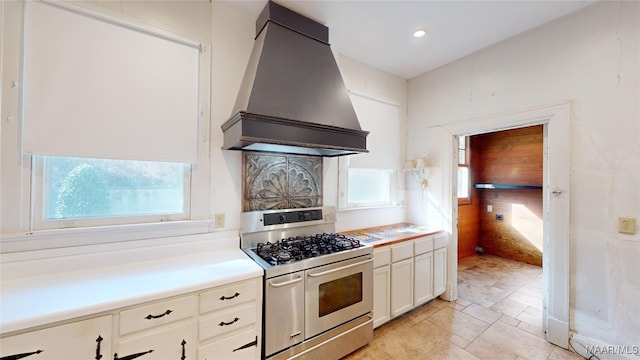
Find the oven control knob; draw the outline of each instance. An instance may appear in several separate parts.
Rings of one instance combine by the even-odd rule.
[[[279,215],[279,219],[280,223],[285,223],[286,217],[283,213],[282,215]]]

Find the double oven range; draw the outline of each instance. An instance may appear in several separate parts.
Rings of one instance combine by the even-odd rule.
[[[335,233],[335,209],[331,207],[246,212],[242,214],[241,248],[264,269],[263,340],[262,356],[267,359],[309,359],[314,358],[337,359],[367,344],[373,337],[372,309],[373,305],[373,270],[371,246]]]

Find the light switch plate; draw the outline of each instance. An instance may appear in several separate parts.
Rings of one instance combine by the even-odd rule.
[[[636,232],[636,219],[634,218],[625,217],[621,217],[619,218],[618,231],[620,233],[631,234],[635,234]]]

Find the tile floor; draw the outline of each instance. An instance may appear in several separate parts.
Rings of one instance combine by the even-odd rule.
[[[349,360],[364,359],[500,359],[526,360],[549,359],[583,359],[576,354],[553,345],[545,341],[542,326],[542,268],[487,255],[470,257],[459,263],[458,284],[458,300],[454,302],[435,299],[377,328],[371,343],[344,358]]]

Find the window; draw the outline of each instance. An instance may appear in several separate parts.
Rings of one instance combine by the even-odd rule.
[[[458,204],[467,204],[471,202],[470,195],[470,179],[469,156],[469,136],[458,136],[458,183],[457,187],[458,199]]]
[[[41,182],[42,194],[35,200],[42,206],[37,206],[36,226],[42,228],[60,227],[57,221],[72,219],[76,220],[76,225],[91,225],[97,221],[109,219],[110,224],[133,222],[155,221],[167,219],[185,219],[186,191],[185,186],[188,182],[189,166],[181,163],[167,163],[144,161],[97,159],[61,157],[40,157],[36,163],[42,172]]]
[[[387,205],[391,205],[393,201],[392,196],[392,191],[395,184],[395,170],[375,169],[348,168],[348,175],[347,207],[382,206]]]
[[[368,153],[340,157],[339,198],[338,209],[392,206],[398,204],[397,183],[397,171],[402,167],[402,136],[403,130],[400,118],[400,110],[398,105],[366,96],[352,93],[351,100],[362,128],[370,133],[367,138],[367,145]]]

